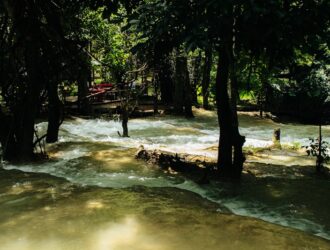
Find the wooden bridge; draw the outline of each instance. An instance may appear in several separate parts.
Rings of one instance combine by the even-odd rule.
[[[91,105],[92,111],[97,113],[108,112],[119,110],[123,104],[129,100],[132,103],[136,102],[136,109],[142,111],[147,111],[154,110],[155,103],[154,96],[150,96],[145,93],[147,92],[140,91],[144,89],[118,89],[115,87],[111,87],[93,91],[90,90],[90,94],[86,97]],[[78,96],[70,96],[65,98],[66,106],[70,109],[78,109]],[[165,106],[158,102],[156,107],[159,109],[165,109]]]

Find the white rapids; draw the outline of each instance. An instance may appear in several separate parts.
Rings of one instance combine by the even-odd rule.
[[[17,169],[27,172],[46,173],[57,177],[61,177],[73,183],[85,186],[93,186],[117,188],[125,188],[134,186],[161,187],[173,187],[190,191],[198,194],[207,199],[218,203],[227,208],[235,214],[254,217],[277,224],[302,230],[325,238],[330,239],[330,221],[325,226],[318,217],[308,211],[300,201],[296,203],[286,200],[284,192],[277,194],[285,200],[275,199],[271,200],[267,195],[272,192],[276,192],[287,184],[274,180],[268,180],[257,183],[247,183],[237,187],[228,187],[227,184],[215,183],[204,186],[200,186],[193,182],[182,177],[167,175],[155,168],[150,168],[144,163],[133,159],[134,151],[140,144],[150,149],[165,149],[169,151],[202,155],[209,157],[216,157],[215,152],[206,149],[216,146],[218,142],[219,131],[215,114],[212,112],[198,113],[196,118],[189,120],[176,117],[153,117],[145,119],[134,119],[129,121],[129,138],[120,138],[116,132],[121,130],[121,123],[99,119],[90,120],[78,119],[66,121],[61,126],[59,142],[49,147],[50,153],[53,160],[42,164],[13,165],[4,163],[4,169]],[[318,130],[317,126],[293,124],[284,124],[276,123],[270,120],[253,117],[246,115],[240,115],[240,132],[246,136],[246,146],[255,147],[264,147],[272,144],[272,133],[275,128],[281,128],[282,136],[281,141],[285,144],[292,144],[307,145],[309,137],[317,137]],[[255,198],[252,189],[269,187],[269,193],[261,194]],[[325,139],[330,138],[330,126],[324,126],[323,131]],[[38,127],[39,133],[45,132],[47,123],[39,123]],[[319,188],[330,187],[329,182],[323,181]],[[294,183],[293,188],[300,189],[301,183]],[[237,190],[231,193],[227,190]],[[316,184],[315,189],[320,184]]]

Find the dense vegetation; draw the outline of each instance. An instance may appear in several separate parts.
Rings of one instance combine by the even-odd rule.
[[[193,117],[192,106],[202,106],[206,109],[217,108],[220,129],[218,171],[222,177],[240,178],[245,158],[242,151],[245,138],[240,135],[237,114],[237,104],[248,102],[257,106],[262,111],[267,110],[279,114],[296,115],[307,122],[322,123],[329,112],[330,73],[329,24],[330,2],[323,0],[305,0],[289,1],[285,0],[253,1],[239,0],[217,1],[196,0],[170,1],[155,0],[125,1],[82,1],[76,0],[0,1],[0,139],[3,157],[6,161],[34,159],[34,148],[43,137],[50,143],[57,141],[59,128],[64,116],[64,99],[67,94],[77,95],[80,115],[90,114],[89,89],[97,81],[121,84],[150,82],[149,89],[158,103],[165,104],[173,114]],[[38,138],[35,133],[36,120],[47,109],[48,128],[46,136]],[[128,102],[122,102],[122,117],[124,127],[130,113]],[[101,76],[96,81],[95,74]]]

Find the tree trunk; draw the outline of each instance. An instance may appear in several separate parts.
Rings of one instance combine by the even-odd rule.
[[[36,117],[39,105],[39,100],[41,89],[41,84],[43,81],[41,66],[40,53],[39,48],[37,43],[28,38],[27,40],[28,42],[25,57],[26,66],[28,78],[27,83],[27,89],[25,95],[21,104],[20,105],[18,113],[16,115],[15,124],[17,129],[15,134],[17,142],[16,153],[16,160],[21,161],[27,161],[32,160],[34,151],[34,146],[33,144],[35,128],[35,117]]]
[[[168,56],[164,55],[163,55],[158,58],[155,59],[156,66],[157,64],[156,70],[158,73],[158,77],[160,92],[161,102],[166,105],[172,105],[173,103],[173,92],[174,85],[172,77],[172,71]]]
[[[203,101],[203,108],[205,109],[209,109],[209,100],[208,102],[209,94],[210,76],[212,64],[213,59],[212,58],[212,47],[210,46],[208,46],[205,51],[205,59],[203,71],[202,89]]]
[[[175,96],[174,103],[175,113],[180,115],[184,113],[187,118],[191,118],[194,117],[192,111],[192,90],[189,78],[189,74],[187,66],[187,57],[183,56],[179,56],[176,58],[175,87],[175,93],[174,98]]]
[[[237,113],[238,88],[237,83],[236,69],[235,68],[233,55],[232,54],[231,61],[231,98],[232,120],[233,132],[232,130],[233,136],[233,145],[234,151],[233,168],[232,177],[236,179],[240,178],[243,168],[243,164],[245,161],[245,157],[243,153],[243,146],[245,142],[245,137],[240,135],[239,130],[239,125]]]
[[[193,89],[191,85],[191,82],[189,78],[188,65],[187,61],[187,57],[182,57],[182,68],[183,72],[182,73],[184,77],[182,80],[183,80],[184,84],[184,88],[185,90],[183,94],[184,94],[184,110],[186,118],[193,118],[194,116],[192,110],[193,98]]]
[[[154,91],[154,98],[153,102],[154,114],[159,114],[158,105],[158,98],[159,82],[159,75],[158,73],[154,73],[152,83],[153,81]]]
[[[186,75],[185,69],[184,60],[181,56],[177,56],[176,60],[175,71],[175,79],[174,98],[174,112],[179,115],[181,115],[185,112],[183,108],[185,103],[184,95],[184,91]]]
[[[91,109],[90,106],[89,101],[86,97],[88,94],[88,75],[87,69],[82,68],[81,71],[82,71],[79,76],[78,81],[78,108],[80,113],[84,115],[86,115],[90,114]],[[85,71],[86,69],[86,72],[82,72]]]
[[[319,130],[318,147],[318,153],[316,163],[316,169],[317,173],[321,173],[321,171],[323,167],[323,163],[322,148],[322,118],[320,119]]]
[[[58,136],[61,119],[61,102],[58,96],[57,85],[57,83],[53,82],[49,82],[48,91],[48,125],[46,141],[48,143],[53,143],[57,141],[58,141]]]
[[[12,119],[8,119],[5,125],[6,129],[5,139],[4,158],[17,161],[27,161],[32,160],[34,151],[33,138],[34,140],[35,120],[39,105],[39,98],[41,90],[41,85],[43,81],[43,73],[41,69],[40,35],[40,31],[37,18],[39,18],[31,14],[31,9],[26,8],[27,14],[30,18],[26,19],[28,23],[23,25],[20,21],[22,17],[19,14],[18,7],[11,1],[6,1],[6,6],[10,14],[13,21],[13,25],[16,29],[16,33],[19,35],[26,34],[22,37],[26,45],[24,49],[24,55],[23,59],[25,64],[26,76],[26,82],[24,81],[18,90],[20,93],[20,97],[15,108],[11,111],[13,115]],[[25,27],[32,27],[27,34]],[[19,6],[20,9],[23,6]]]
[[[229,32],[230,36],[228,50],[229,57],[230,77],[230,99],[231,103],[232,127],[232,144],[234,151],[234,157],[233,161],[231,174],[231,178],[236,179],[240,179],[243,168],[243,164],[245,161],[245,157],[243,153],[243,146],[245,142],[245,137],[240,135],[239,130],[239,125],[237,111],[237,102],[239,98],[237,79],[236,59],[235,50],[235,22],[236,24],[235,17],[235,8],[233,8],[231,14],[232,23],[231,32]]]
[[[14,134],[14,126],[13,117],[7,115],[3,113],[2,112],[0,108],[0,141],[2,149],[2,154],[3,160],[6,160],[11,161],[15,159],[16,155],[16,142]]]
[[[262,75],[261,79],[262,83],[261,89],[259,95],[258,101],[259,107],[259,115],[262,119],[263,118],[263,114],[265,110],[266,94],[266,90],[267,82],[266,84],[267,79],[265,75],[266,75],[266,72],[263,72]]]
[[[122,112],[122,123],[123,133],[122,137],[129,137],[128,132],[128,111],[127,109],[123,109]]]
[[[4,149],[6,142],[6,138],[8,133],[7,130],[8,125],[6,124],[8,123],[5,115],[2,111],[1,105],[0,107],[0,122],[1,120],[0,125],[0,141],[2,149]]]
[[[216,86],[216,101],[217,107],[218,119],[220,130],[219,146],[218,157],[218,164],[217,164],[220,175],[224,177],[232,177],[232,134],[233,130],[232,123],[232,113],[228,93],[229,62],[229,55],[228,50],[223,44],[219,49],[219,59],[217,67]]]

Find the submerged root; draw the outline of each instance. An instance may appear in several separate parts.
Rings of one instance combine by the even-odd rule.
[[[184,154],[173,153],[171,152],[159,150],[147,150],[142,146],[140,146],[135,156],[138,159],[142,159],[150,164],[157,165],[165,171],[171,174],[183,173],[188,176],[195,181],[200,184],[205,184],[209,183],[209,178],[214,175],[208,174],[213,171],[216,166],[216,162],[205,161],[205,157],[203,156]]]
[[[270,177],[279,178],[287,178],[291,179],[302,178],[319,178],[321,177],[315,174],[315,166],[311,165],[301,165],[297,164],[297,160],[301,160],[302,155],[295,151],[286,151],[268,148],[264,149],[247,155],[248,159],[244,166],[242,174],[242,179],[259,178],[266,178]],[[168,152],[169,151],[157,150],[148,150],[141,146],[140,146],[135,156],[137,159],[141,159],[151,164],[156,165],[163,169],[166,172],[170,174],[175,174],[180,173],[190,178],[200,184],[205,184],[212,180],[222,179],[218,172],[216,169],[216,161],[202,156]],[[330,170],[327,167],[322,175],[326,179],[330,178]],[[285,165],[289,159],[293,164]]]

